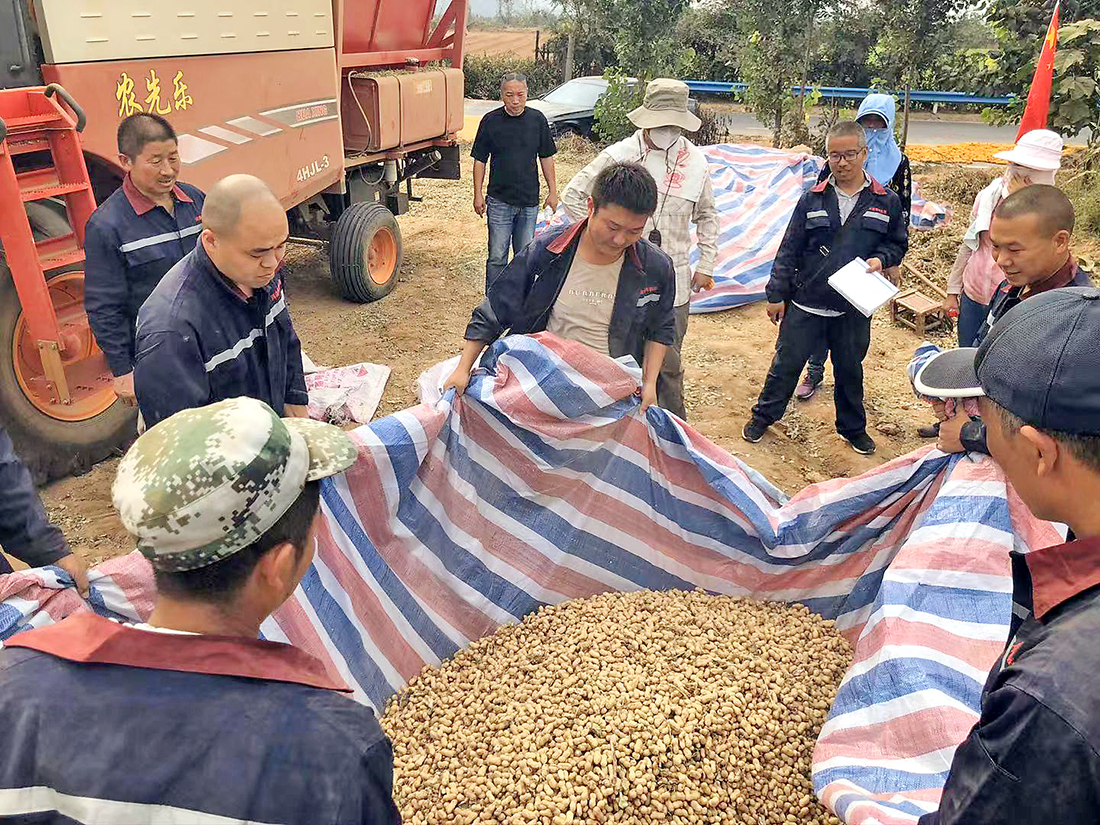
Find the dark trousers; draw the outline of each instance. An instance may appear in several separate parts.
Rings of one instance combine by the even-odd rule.
[[[864,395],[862,362],[868,351],[870,340],[870,319],[855,310],[836,317],[823,317],[806,312],[789,303],[781,325],[774,357],[759,399],[752,412],[755,419],[769,425],[781,418],[795,389],[802,371],[811,355],[824,345],[832,354],[834,377],[834,400],[836,408],[836,429],[841,435],[850,437],[866,432],[866,416],[863,404]]]
[[[675,309],[675,341],[667,350],[657,383],[658,405],[686,421],[686,412],[683,393],[684,385],[684,372],[681,355],[681,348],[688,326],[690,304],[686,303]]]
[[[807,378],[815,384],[819,384],[823,381],[824,377],[825,362],[829,351],[827,343],[823,342],[811,355],[808,361],[807,372]]]

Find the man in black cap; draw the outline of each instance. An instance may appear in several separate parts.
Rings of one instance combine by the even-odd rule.
[[[1095,365],[1100,334],[1100,289],[1073,286],[1040,294],[1010,310],[992,329],[980,348],[959,349],[939,354],[918,373],[919,383],[941,397],[977,397],[982,418],[968,423],[985,431],[989,451],[1029,509],[1040,518],[1069,525],[1076,539],[1058,546],[1012,556],[1013,608],[1009,639],[1002,657],[994,664],[983,691],[979,722],[957,749],[937,812],[924,815],[918,825],[973,825],[1003,822],[1015,825],[1095,825],[1100,814],[1100,697],[1094,687],[1100,664],[1100,484],[1100,372]]]

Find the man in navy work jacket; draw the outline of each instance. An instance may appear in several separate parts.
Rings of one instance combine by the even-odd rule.
[[[17,633],[0,649],[0,728],[4,733],[4,755],[0,762],[0,820],[48,823],[331,823],[335,825],[395,825],[400,821],[392,797],[392,750],[371,710],[349,698],[350,689],[321,662],[292,645],[258,639],[261,623],[289,597],[311,565],[320,517],[320,479],[340,473],[354,462],[358,451],[341,429],[306,419],[280,419],[271,408],[254,399],[238,398],[179,413],[143,433],[120,463],[112,493],[118,515],[155,571],[158,599],[147,624],[125,625],[83,610],[53,626]]]
[[[119,161],[126,173],[122,186],[98,207],[87,224],[85,238],[85,307],[92,330],[115,378],[114,390],[125,404],[136,405],[134,386],[135,328],[138,311],[165,274],[194,247],[201,229],[200,217],[204,196],[198,188],[178,182],[180,163],[176,133],[167,120],[153,113],[136,113],[123,120],[118,129]]]
[[[1052,185],[1038,184],[1019,189],[1001,202],[994,212],[989,231],[994,259],[1006,276],[992,299],[989,312],[975,340],[975,345],[980,345],[993,324],[1021,301],[1050,290],[1070,286],[1090,286],[1089,274],[1079,268],[1070,248],[1075,221],[1074,206],[1064,192]]]
[[[31,567],[56,565],[71,575],[82,594],[87,592],[87,568],[82,559],[72,553],[61,531],[49,522],[47,515],[35,488],[29,471],[16,454],[11,440],[6,431],[0,426],[0,549]],[[12,572],[12,567],[0,553],[0,575]]]
[[[604,168],[597,176],[589,202],[587,219],[540,236],[510,262],[490,287],[483,303],[475,309],[465,335],[466,342],[458,366],[443,386],[456,388],[458,395],[466,390],[473,367],[483,348],[506,332],[525,334],[546,331],[580,343],[612,358],[631,354],[642,367],[642,412],[657,401],[657,382],[667,347],[675,342],[675,274],[670,257],[641,236],[657,205],[655,179],[638,163],[615,163]]]
[[[165,276],[138,314],[136,374],[137,400],[146,425],[151,426],[178,411],[241,395],[262,400],[282,415],[306,417],[308,400],[301,357],[301,346],[290,319],[280,269],[289,233],[285,211],[268,187],[256,177],[235,174],[222,180],[209,192],[203,206],[201,242]]]
[[[1089,287],[1067,287],[1035,295],[1004,314],[979,348],[956,349],[939,355],[921,374],[943,395],[978,395],[989,451],[1025,504],[1039,518],[1067,524],[1077,538],[1059,546],[1012,555],[1013,607],[1009,637],[1003,655],[993,666],[982,695],[980,720],[956,751],[937,812],[924,816],[919,825],[1049,825],[1094,825],[1100,817],[1100,700],[1095,685],[1100,666],[1100,431],[1100,374],[1095,361],[1100,335],[1100,290]]]
[[[1007,276],[995,294],[988,315],[975,340],[975,345],[980,345],[991,331],[1018,304],[1055,289],[1091,285],[1088,273],[1079,268],[1070,250],[1075,214],[1073,205],[1061,190],[1049,185],[1031,185],[1017,191],[1002,201],[993,214],[989,232],[995,260]],[[988,454],[985,425],[981,418],[972,419],[958,406],[956,415],[938,425],[939,450],[951,453],[967,451]],[[930,398],[939,398],[925,379],[935,382],[939,367],[933,366],[945,353],[940,353],[919,372],[914,383],[918,392]],[[976,387],[973,395],[981,395]]]
[[[899,265],[908,248],[908,226],[899,196],[866,174],[863,167],[868,155],[864,129],[855,121],[840,121],[830,131],[827,138],[828,157],[832,175],[806,192],[797,204],[775,260],[772,276],[766,288],[769,318],[780,327],[776,351],[761,394],[742,433],[746,442],[759,442],[770,425],[782,417],[809,357],[825,344],[832,354],[835,383],[836,429],[858,454],[872,454],[877,447],[866,431],[862,363],[870,344],[871,321],[830,286],[827,278],[859,256],[876,272]]]

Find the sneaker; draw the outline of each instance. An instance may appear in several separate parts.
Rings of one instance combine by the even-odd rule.
[[[742,436],[744,440],[750,443],[756,443],[760,441],[767,430],[769,425],[766,424],[752,417],[744,426],[742,432]]]
[[[795,391],[795,396],[798,401],[806,401],[812,398],[815,394],[817,389],[821,384],[821,380],[814,380],[807,372]]]
[[[935,422],[935,423],[918,428],[917,433],[920,438],[925,439],[931,439],[938,438],[940,429],[940,422]]]
[[[876,445],[872,438],[865,432],[852,436],[844,436],[854,451],[862,455],[868,455],[873,454],[876,450]]]

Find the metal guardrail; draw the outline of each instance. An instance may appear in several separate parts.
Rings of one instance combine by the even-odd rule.
[[[956,92],[912,90],[909,95],[912,101],[948,104],[958,104],[1004,106],[1014,102],[1014,96],[982,96]],[[739,94],[745,91],[747,84],[740,82],[731,82],[692,80],[687,80],[686,83],[692,92],[714,94]],[[866,88],[842,87],[805,87],[808,95],[816,88],[823,97],[838,99],[860,99],[877,90]],[[791,88],[794,94],[799,94],[802,87],[796,86]],[[905,92],[894,92],[900,98]]]

